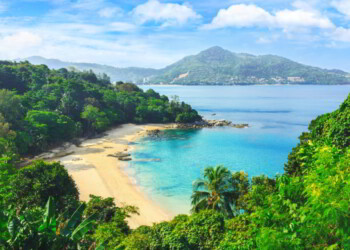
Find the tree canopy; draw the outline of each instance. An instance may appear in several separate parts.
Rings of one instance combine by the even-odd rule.
[[[0,97],[0,195],[0,249],[27,249],[31,250],[48,249],[84,249],[88,250],[115,249],[169,250],[174,249],[204,250],[261,249],[350,249],[350,151],[349,146],[350,94],[337,111],[320,116],[310,123],[309,132],[300,135],[300,142],[289,155],[284,174],[271,178],[263,175],[250,178],[243,172],[230,172],[225,166],[207,167],[202,178],[194,182],[192,200],[193,209],[190,215],[178,215],[171,220],[131,230],[126,218],[139,212],[134,206],[117,206],[112,198],[91,195],[88,203],[79,201],[79,193],[74,181],[61,163],[34,161],[28,167],[17,168],[15,164],[19,154],[35,153],[41,150],[42,145],[51,145],[81,134],[87,134],[102,131],[112,125],[124,122],[149,122],[188,121],[189,117],[199,119],[198,114],[189,105],[182,103],[176,98],[171,100],[152,91],[144,92],[132,84],[119,83],[115,86],[110,84],[107,76],[97,76],[90,72],[74,72],[63,69],[54,71],[44,66],[35,66],[25,63],[0,62]]]
[[[191,122],[202,119],[190,105],[177,101],[171,101],[165,96],[161,96],[153,90],[144,91],[132,83],[124,83],[112,84],[108,76],[104,74],[98,76],[91,71],[76,72],[65,69],[51,70],[44,65],[35,66],[27,62],[16,63],[3,61],[0,65],[0,122],[2,134],[0,142],[0,155],[12,153],[21,155],[38,153],[49,146],[83,135],[89,135],[101,132],[112,126],[124,123],[142,123]]]

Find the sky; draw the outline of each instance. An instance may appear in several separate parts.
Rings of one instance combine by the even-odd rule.
[[[233,52],[259,55],[270,54],[282,56],[305,64],[332,69],[340,69],[350,72],[350,0],[200,0],[190,1],[168,0],[0,0],[0,60],[24,58],[34,55],[74,62],[84,62],[97,63],[121,67],[137,66],[142,67],[162,68],[188,55],[194,54],[213,46],[220,46]]]

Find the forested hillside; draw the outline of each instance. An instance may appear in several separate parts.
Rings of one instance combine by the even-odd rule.
[[[47,59],[40,57],[31,57],[26,59],[35,64],[45,64],[54,69],[62,67],[74,67],[78,70],[92,70],[96,73],[106,73],[112,77],[115,81],[126,80],[141,84],[169,84],[192,85],[243,85],[266,84],[301,84],[305,85],[316,84],[323,85],[346,84],[350,84],[350,73],[339,70],[329,70],[306,65],[275,55],[263,55],[259,56],[243,53],[234,53],[217,46],[215,46],[201,52],[196,55],[187,56],[180,60],[162,69],[155,69],[131,67],[127,68],[118,68],[104,65],[83,63],[73,63],[65,62],[53,59]]]
[[[129,122],[138,123],[144,123],[191,122],[202,118],[188,105],[177,100],[169,101],[168,97],[160,95],[152,90],[144,92],[134,84],[118,82],[115,86],[111,84],[109,77],[105,74],[97,75],[91,71],[73,72],[66,69],[51,70],[45,65],[36,66],[26,62],[20,63],[14,63],[0,60],[0,154],[13,155],[35,154],[46,149],[51,145],[55,145],[61,142],[66,141],[78,136],[91,135],[105,130],[111,126]]]
[[[265,84],[303,84],[307,85],[312,84],[330,85],[337,84],[350,84],[350,74],[339,70],[328,70],[304,65],[282,57],[273,55],[264,55],[258,56],[242,53],[234,53],[217,46],[203,51],[196,55],[188,56],[179,61],[160,70],[157,75],[149,77],[149,83],[155,83],[190,85],[242,85]]]
[[[202,178],[193,182],[192,215],[178,215],[173,220],[131,230],[126,221],[127,216],[138,212],[137,208],[129,206],[117,207],[112,199],[92,196],[88,203],[80,202],[76,185],[63,166],[58,163],[35,162],[30,166],[19,169],[15,167],[13,149],[23,150],[17,138],[28,138],[44,131],[42,142],[54,143],[61,139],[56,133],[73,128],[88,133],[104,128],[104,122],[143,121],[139,110],[148,111],[153,115],[152,102],[162,104],[154,106],[168,108],[156,119],[174,119],[181,114],[192,118],[198,115],[187,106],[170,102],[151,91],[144,93],[132,84],[121,84],[114,87],[105,79],[88,72],[78,74],[65,71],[50,71],[45,67],[26,64],[9,64],[1,67],[2,72],[6,71],[10,75],[16,75],[13,81],[19,94],[9,91],[6,81],[1,80],[2,87],[7,86],[2,92],[1,112],[3,116],[1,124],[2,156],[0,163],[0,249],[153,249],[334,249],[350,249],[350,94],[337,111],[320,116],[310,123],[309,132],[301,135],[299,145],[293,149],[285,166],[286,173],[273,179],[263,176],[250,178],[243,172],[231,173],[225,166],[207,167]],[[133,116],[129,116],[123,105],[129,97],[135,103]],[[34,146],[21,141],[30,150],[39,150],[40,146]],[[175,106],[181,113],[169,112]],[[72,98],[76,94],[85,98]],[[65,106],[65,97],[69,100]],[[115,110],[121,112],[115,116]],[[121,117],[119,121],[112,118]]]
[[[308,133],[303,133],[300,138],[300,144],[293,149],[285,166],[286,173],[273,179],[264,176],[254,177],[250,180],[244,172],[232,173],[223,166],[209,167],[204,171],[204,178],[195,181],[193,185],[194,189],[192,197],[193,215],[179,215],[169,222],[160,223],[150,227],[141,227],[127,236],[121,243],[122,249],[279,249],[350,249],[350,98],[350,94],[339,109],[331,113],[323,115],[311,122]]]

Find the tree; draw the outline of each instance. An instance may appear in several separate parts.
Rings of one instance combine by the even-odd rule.
[[[4,89],[0,90],[0,112],[8,123],[9,123],[16,129],[20,127],[20,122],[23,117],[25,113],[24,109],[21,103],[20,97],[13,91],[5,90],[7,89]]]
[[[77,113],[79,114],[79,104],[75,99],[72,92],[65,92],[60,100],[60,104],[58,108],[58,109],[62,114],[75,118]]]
[[[191,216],[185,221],[178,224],[175,228],[170,236],[172,238],[178,239],[177,242],[181,239],[185,242],[187,242],[188,249],[201,249],[206,250],[215,249],[215,247],[219,245],[219,243],[222,238],[224,231],[225,220],[224,215],[215,211],[209,210],[207,211],[202,211]],[[169,248],[172,249],[187,249],[185,248]]]
[[[73,179],[69,175],[64,166],[56,162],[50,163],[46,163],[42,161],[35,161],[32,165],[23,168],[18,171],[11,182],[12,196],[7,202],[15,205],[19,208],[24,207],[33,207],[37,206],[42,207],[46,202],[50,196],[55,197],[56,206],[59,211],[69,209],[75,206],[79,200],[79,193]]]
[[[160,99],[160,94],[156,92],[152,89],[148,89],[145,93],[147,96],[155,98]]]
[[[48,111],[44,111],[30,110],[27,114],[25,119],[33,129],[38,129],[39,133],[41,133],[47,138],[49,143],[53,143],[56,142],[70,139],[74,137],[76,133],[75,132],[75,128],[74,121],[65,115],[61,115],[55,112]]]
[[[145,250],[154,249],[174,249],[178,250],[182,249],[191,250],[201,249],[206,250],[215,249],[219,244],[225,229],[224,215],[214,210],[203,210],[190,216],[184,215],[179,215],[169,222],[163,222],[155,224],[151,227],[142,226],[135,230],[124,239],[119,248],[128,250],[135,249]]]
[[[11,182],[13,177],[14,177],[17,170],[16,169],[11,162],[11,158],[7,157],[4,157],[0,158],[0,210],[5,207],[5,202],[8,200],[12,197],[12,189]]]
[[[13,209],[1,214],[8,220],[7,226],[8,232],[0,237],[0,246],[2,245],[9,249],[80,249],[80,243],[84,238],[85,234],[92,228],[95,218],[95,214],[83,219],[82,214],[86,204],[82,204],[73,212],[71,217],[67,220],[62,216],[57,216],[54,199],[50,196],[44,209],[44,213],[37,209],[26,210],[18,215]]]
[[[37,152],[46,149],[48,145],[67,140],[72,139],[77,133],[75,124],[73,120],[65,115],[61,115],[56,112],[46,111],[30,110],[27,114],[25,119],[26,123],[25,130],[32,140],[28,140],[29,145],[28,145],[32,152],[36,153]],[[26,134],[21,134],[23,141],[21,142],[25,141]]]
[[[89,216],[93,214],[97,214],[97,222],[99,222],[93,235],[92,234],[92,239],[98,244],[102,244],[106,245],[110,249],[115,249],[122,241],[131,231],[126,221],[126,218],[130,217],[131,214],[138,214],[138,208],[131,206],[116,207],[115,203],[113,198],[106,198],[104,199],[98,196],[90,195],[90,199],[84,212],[84,216]]]
[[[112,219],[115,214],[117,210],[117,208],[114,202],[114,198],[103,198],[99,196],[91,195],[90,193],[90,199],[84,211],[84,215],[86,216],[90,216],[93,214],[97,214],[98,212],[98,220],[104,222],[108,222]]]
[[[175,122],[182,123],[189,123],[197,121],[201,119],[197,112],[182,112],[178,114],[177,115],[175,121]]]
[[[91,70],[87,71],[85,71],[81,72],[81,78],[89,82],[93,83],[97,83],[98,81],[98,79],[95,73]]]
[[[142,91],[137,85],[130,83],[120,83],[122,84],[117,83],[116,88],[117,90],[123,92],[121,91],[130,92],[142,92]]]
[[[128,122],[140,123],[153,122],[161,123],[174,122],[192,122],[201,119],[196,111],[192,110],[191,106],[179,101],[177,96],[171,103],[166,96],[161,96],[153,90],[144,91],[134,84],[119,82],[112,86],[109,77],[104,73],[97,75],[90,70],[81,72],[73,69],[69,70],[65,69],[51,70],[45,65],[33,65],[28,62],[19,63],[0,61],[0,87],[6,88],[0,91],[0,112],[3,116],[3,122],[0,118],[0,132],[12,131],[15,137],[0,137],[0,154],[11,156],[13,154],[19,153],[19,155],[36,154],[44,150],[48,147],[80,135],[87,135],[102,132],[110,126]]]
[[[109,121],[104,112],[100,112],[98,108],[91,105],[86,105],[88,106],[85,106],[84,110],[81,114],[81,118],[86,120],[87,121],[87,125],[89,129],[91,132],[102,131],[107,128],[110,122]]]
[[[246,196],[249,192],[250,188],[250,184],[248,179],[248,175],[243,171],[238,172],[232,173],[232,176],[230,181],[232,186],[233,190],[230,197],[231,201],[234,206],[235,210],[236,213],[240,213],[240,210],[245,209],[246,205],[246,201],[245,198]]]
[[[0,88],[3,89],[14,90],[14,89],[22,93],[28,90],[28,82],[26,82],[27,78],[30,74],[28,70],[20,70],[19,71],[17,67],[11,67],[11,65],[2,65],[2,67],[0,67]]]
[[[222,166],[217,166],[215,167],[207,167],[204,171],[204,179],[197,179],[193,184],[193,193],[191,197],[192,201],[192,211],[197,212],[203,209],[212,209],[226,213],[228,217],[233,217],[233,212],[231,207],[232,199],[232,194],[235,192],[231,184],[231,175],[230,171],[226,168]]]
[[[10,124],[6,122],[2,114],[0,112],[0,157],[3,156],[7,156],[13,159],[14,161],[17,157],[17,151],[15,143],[16,134],[14,131],[10,130]]]

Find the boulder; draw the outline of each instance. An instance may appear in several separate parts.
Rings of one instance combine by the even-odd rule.
[[[118,160],[123,161],[130,161],[133,159],[129,157],[123,158],[125,157],[119,157]]]
[[[167,128],[174,129],[172,128],[181,129],[195,129],[204,128],[221,127],[225,127],[229,126],[237,128],[241,128],[248,127],[248,124],[232,124],[232,122],[227,120],[200,120],[202,121],[197,121],[193,123],[180,123],[167,126]]]
[[[111,157],[119,158],[124,157],[129,157],[130,155],[130,154],[122,152],[118,152],[113,154],[109,154],[106,156]]]
[[[162,133],[162,131],[158,129],[153,129],[155,130],[147,130],[146,132],[148,136],[159,137]]]

